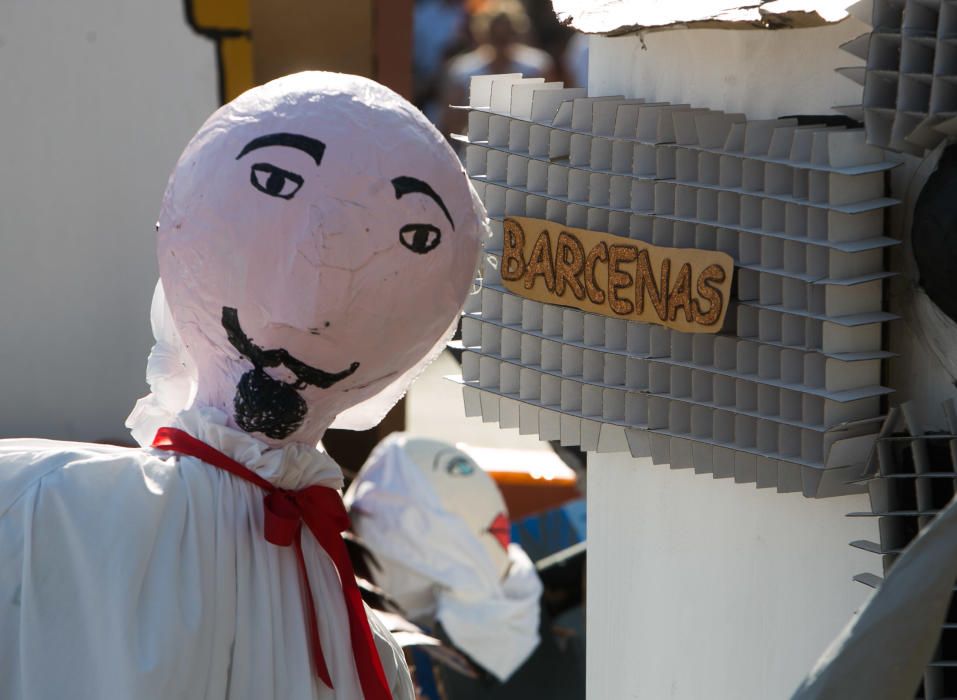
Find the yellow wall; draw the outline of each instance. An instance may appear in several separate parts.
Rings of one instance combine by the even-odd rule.
[[[325,0],[187,0],[187,18],[195,30],[217,42],[222,100],[228,101],[252,86],[289,73],[311,69],[318,69],[351,73],[374,77],[376,73],[376,10],[373,0]]]
[[[374,67],[373,24],[372,0],[358,0],[317,2],[313,0],[250,0],[252,23],[254,30],[253,73],[258,84],[282,75],[308,69],[319,69],[372,76]]]

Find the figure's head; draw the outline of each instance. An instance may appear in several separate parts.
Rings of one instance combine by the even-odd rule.
[[[429,624],[439,623],[454,645],[501,681],[506,680],[537,646],[542,585],[534,565],[518,543],[510,543],[506,504],[494,480],[469,455],[467,447],[395,432],[378,444],[343,496],[355,533],[372,556],[371,572],[375,582],[409,619]]]
[[[170,311],[197,372],[196,403],[222,408],[238,427],[272,443],[317,441],[336,415],[401,380],[440,342],[456,318],[472,282],[486,220],[459,162],[439,132],[408,102],[383,86],[366,79],[342,74],[307,72],[281,78],[247,92],[215,113],[189,143],[170,178],[157,228],[160,271]]]
[[[418,437],[406,437],[402,442],[402,448],[413,464],[430,482],[442,508],[463,521],[471,532],[482,544],[500,577],[505,577],[509,567],[508,548],[510,541],[510,524],[506,505],[500,491],[492,478],[466,453],[450,444],[433,439]]]
[[[376,556],[380,571],[377,580],[402,606],[408,604],[410,595],[417,599],[435,598],[435,584],[452,585],[445,577],[455,570],[468,571],[476,586],[491,584],[494,589],[508,576],[515,547],[511,542],[511,526],[505,501],[495,481],[460,447],[444,441],[397,432],[389,435],[376,446],[345,495],[345,501],[350,508],[355,531],[370,547]],[[416,571],[419,575],[411,578],[408,571]],[[459,580],[455,585],[469,587]],[[431,565],[442,562],[437,570]]]
[[[504,51],[514,43],[523,39],[530,29],[530,21],[524,6],[517,0],[493,0],[488,2],[477,12],[473,16],[471,25],[473,33],[480,42],[492,45],[497,50]]]

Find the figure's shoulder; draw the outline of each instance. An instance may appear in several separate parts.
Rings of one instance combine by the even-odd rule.
[[[489,60],[487,55],[479,49],[475,49],[466,53],[460,54],[450,59],[446,69],[449,78],[453,80],[466,80],[474,75],[481,73],[488,66]]]
[[[76,442],[37,438],[15,438],[11,439],[0,439],[0,459],[6,460],[15,455],[28,457],[35,456],[41,459],[48,455],[57,454],[98,455],[121,454],[143,451],[138,448],[118,446],[107,444]]]
[[[35,488],[54,489],[67,498],[73,493],[90,490],[102,493],[115,493],[116,488],[124,482],[141,482],[145,479],[167,481],[174,468],[171,462],[142,449],[108,445],[26,438],[0,440],[0,517],[26,493]]]
[[[523,72],[531,73],[532,72],[540,74],[548,72],[552,67],[553,61],[551,55],[541,49],[523,44],[521,44],[513,48],[513,61],[517,63]]]

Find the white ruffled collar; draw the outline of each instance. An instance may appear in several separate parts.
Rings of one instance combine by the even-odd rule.
[[[343,476],[340,468],[328,454],[315,447],[300,443],[291,443],[279,448],[273,448],[249,434],[227,426],[227,416],[220,410],[209,407],[196,407],[179,412],[168,425],[182,430],[244,465],[279,488],[295,491],[315,484],[340,490],[343,486]]]

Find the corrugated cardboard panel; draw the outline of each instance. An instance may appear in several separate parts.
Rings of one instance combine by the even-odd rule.
[[[883,249],[898,242],[883,236],[883,211],[898,202],[885,196],[883,172],[894,165],[865,141],[864,130],[798,124],[794,119],[749,121],[742,115],[627,98],[570,95],[557,85],[520,83],[517,76],[488,77],[476,82],[465,149],[465,163],[492,219],[493,235],[483,264],[481,302],[470,305],[463,320],[463,383],[488,398],[478,403],[484,419],[497,421],[590,451],[627,451],[659,463],[816,498],[856,490],[881,424],[880,362],[890,356],[882,347],[881,324],[894,317],[882,311]],[[701,334],[558,305],[551,296],[530,296],[502,279],[514,274],[503,253],[508,217],[544,218],[557,233],[575,228],[608,234],[608,241],[726,253],[734,261],[734,295],[719,334]],[[584,279],[605,293],[608,279]]]

